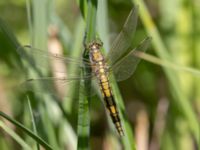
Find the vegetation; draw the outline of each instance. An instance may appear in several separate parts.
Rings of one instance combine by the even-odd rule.
[[[166,0],[145,2],[141,0],[123,1],[107,0],[69,1],[39,0],[13,1],[0,1],[0,114],[1,118],[0,123],[1,130],[0,139],[0,150],[23,149],[27,150],[34,149],[52,149],[59,150],[70,149],[120,149],[155,150],[159,149],[166,150],[192,150],[200,149],[200,131],[199,127],[200,103],[200,82],[199,78],[200,56],[199,47],[200,33],[199,29],[200,23],[200,16],[199,5],[197,1],[183,0],[178,1]],[[83,46],[97,36],[104,42],[104,54],[108,52],[113,40],[120,31],[128,14],[134,5],[139,5],[139,19],[133,46],[137,46],[146,36],[152,36],[152,44],[146,53],[136,52],[135,56],[142,59],[133,76],[127,80],[118,83],[111,77],[113,90],[118,106],[125,133],[125,137],[119,137],[106,111],[99,95],[87,96],[94,92],[91,80],[71,82],[60,78],[64,76],[77,78],[92,71],[85,69],[79,72],[79,63],[81,59],[88,59],[87,52]],[[59,53],[56,60],[39,53],[31,53],[35,50],[31,46],[52,53]],[[76,63],[70,64],[65,58],[65,65],[61,55],[69,57]],[[35,83],[28,87],[20,83]],[[52,76],[56,78],[47,78]]]

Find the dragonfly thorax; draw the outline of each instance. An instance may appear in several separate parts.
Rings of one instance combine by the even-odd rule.
[[[96,63],[104,61],[104,57],[100,50],[96,49],[94,49],[90,51],[90,59],[91,63]]]
[[[95,42],[91,42],[93,43],[90,43],[88,49],[89,47],[89,51],[90,57],[89,55],[91,63],[94,64],[95,62],[95,64],[99,62],[104,61],[104,57],[100,50],[102,46],[102,43]]]

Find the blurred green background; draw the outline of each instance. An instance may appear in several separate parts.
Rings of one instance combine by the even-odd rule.
[[[40,88],[36,89],[45,95],[41,96],[30,92],[26,93],[21,90],[19,86],[23,81],[33,77],[41,77],[35,70],[33,66],[29,65],[17,52],[17,48],[21,45],[32,45],[37,48],[44,50],[56,48],[60,48],[65,56],[76,57],[80,57],[84,49],[83,43],[87,10],[87,1],[38,0],[28,1],[22,0],[0,0],[0,111],[8,115],[14,120],[19,122],[39,136],[55,149],[89,149],[87,148],[98,150],[128,149],[147,150],[195,150],[200,149],[200,131],[199,127],[200,109],[200,74],[199,70],[200,66],[200,3],[196,0],[151,0],[147,1],[137,0],[128,1],[118,0],[99,0],[97,11],[97,27],[99,35],[104,44],[105,51],[107,52],[114,38],[120,31],[130,11],[135,4],[139,5],[139,17],[137,29],[133,45],[136,45],[147,36],[152,36],[152,43],[147,52],[148,56],[155,56],[141,61],[132,77],[125,81],[118,83],[119,88],[124,102],[126,116],[123,120],[130,127],[125,132],[130,135],[123,139],[119,138],[107,114],[101,101],[97,96],[92,98],[89,105],[90,113],[88,117],[90,124],[85,126],[90,128],[90,134],[86,140],[89,144],[85,147],[78,142],[81,138],[77,131],[79,127],[78,118],[78,100],[74,99],[66,98],[64,100],[56,99],[45,89]],[[0,135],[0,150],[23,149],[43,149],[42,146],[38,146],[35,139],[30,136],[20,127],[7,121],[1,117],[0,124],[1,128]],[[53,76],[53,68],[46,67],[44,66],[41,72]],[[73,95],[78,94],[75,87],[69,92]],[[77,71],[73,66],[69,68],[69,72]],[[35,60],[40,64],[39,60],[36,56]],[[1,113],[1,116],[6,116]]]

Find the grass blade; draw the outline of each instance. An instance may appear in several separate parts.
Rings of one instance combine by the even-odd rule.
[[[29,129],[23,126],[22,124],[11,118],[7,115],[4,113],[0,111],[0,116],[1,116],[6,119],[13,124],[21,129],[23,130],[21,131],[23,131],[31,137],[41,145],[48,150],[53,150],[53,148],[47,143],[34,133]]]
[[[110,44],[109,39],[109,25],[108,21],[109,23],[108,15],[107,0],[100,0],[98,3],[97,18],[97,27],[98,33],[104,45],[103,47],[104,47],[107,52],[110,49],[109,42]]]
[[[163,60],[159,58],[149,54],[143,53],[145,52],[135,51],[134,55],[142,59],[155,64],[164,67],[178,71],[186,72],[189,73],[194,76],[199,77],[200,77],[200,71],[197,69],[193,68],[180,65],[174,63],[169,61]]]
[[[52,117],[48,114],[50,114],[50,110],[47,110],[51,108],[52,111],[53,109],[53,105],[52,107],[53,103],[55,105],[57,104],[53,101],[49,101],[51,100],[47,98],[46,100],[44,97],[44,102],[45,100],[44,104],[46,105],[41,105],[40,104],[39,109],[42,115],[42,123],[45,129],[46,133],[46,134],[48,138],[49,143],[53,146],[54,150],[59,150],[60,148],[58,144],[58,142],[56,138],[57,138],[54,127],[54,125],[50,117]]]
[[[37,130],[34,117],[33,114],[33,113],[30,101],[29,97],[27,97],[28,105],[28,107],[30,112],[32,123],[33,128],[33,132],[37,135]],[[40,150],[39,144],[37,143],[36,142],[37,146],[37,150]]]
[[[32,150],[32,148],[28,145],[26,143],[23,139],[20,138],[22,137],[20,137],[6,125],[1,121],[0,122],[0,127],[3,129],[14,139],[25,149],[28,150]]]
[[[77,149],[89,149],[89,145],[90,127],[90,119],[89,108],[90,98],[88,97],[80,97],[79,101],[78,120],[78,142]],[[85,44],[86,44],[95,39],[96,31],[96,17],[97,1],[93,0],[89,0],[87,6],[88,10],[86,11],[88,12],[87,15],[86,27]],[[91,81],[87,80],[84,84],[86,91],[90,91],[91,85]],[[86,49],[85,50],[82,56],[86,59],[89,59],[88,53]],[[85,69],[84,71],[83,69],[83,74],[86,75],[91,73],[91,69]],[[81,8],[83,7],[81,6],[80,6]],[[85,9],[84,10],[85,12]]]

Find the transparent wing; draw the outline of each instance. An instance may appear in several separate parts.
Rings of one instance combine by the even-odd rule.
[[[108,59],[106,60],[109,60],[111,65],[115,63],[118,59],[123,56],[131,45],[131,43],[133,40],[133,39],[137,24],[138,12],[138,6],[135,6],[131,11],[128,17],[127,18],[125,23],[121,31],[116,38],[113,43],[109,52],[107,56]]]
[[[148,37],[142,41],[140,45],[131,51],[117,62],[117,63],[112,66],[114,67],[111,67],[111,69],[113,72],[115,76],[117,81],[122,81],[130,77],[134,72],[135,71],[138,64],[140,60],[140,58],[136,57],[134,54],[135,51],[141,51],[145,52],[150,44],[151,40],[151,39],[152,38]]]
[[[54,71],[57,72],[62,73],[66,73],[63,69],[63,64],[64,66],[64,67],[68,67],[73,66],[74,68],[78,68],[80,69],[83,67],[91,67],[89,62],[86,60],[79,58],[76,59],[68,57],[64,57],[61,55],[52,53],[28,46],[22,46],[17,49],[17,51],[20,55],[20,56],[26,60],[36,69],[44,69],[44,67],[46,67],[50,64]]]
[[[47,93],[51,95],[53,95],[59,98],[70,97],[72,97],[72,93],[73,94],[78,97],[80,95],[76,93],[80,93],[84,95],[85,96],[91,96],[96,92],[92,91],[88,92],[89,91],[85,91],[84,85],[83,83],[88,80],[91,80],[91,82],[94,78],[91,76],[87,76],[89,77],[81,77],[83,78],[77,77],[72,78],[60,77],[59,78],[53,77],[48,77],[33,79],[29,79],[22,83],[19,87],[20,88],[24,91],[31,91],[35,93],[42,94]],[[82,86],[81,88],[79,87]],[[74,91],[75,93],[72,92]]]

